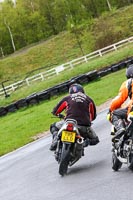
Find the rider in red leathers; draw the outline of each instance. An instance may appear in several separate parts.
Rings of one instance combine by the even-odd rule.
[[[65,110],[66,114],[65,119],[71,118],[72,119],[76,120],[78,125],[79,130],[83,135],[84,138],[89,138],[87,139],[85,144],[86,146],[91,145],[95,145],[99,142],[99,138],[91,127],[91,123],[96,117],[96,109],[95,105],[93,101],[90,97],[85,94],[83,87],[79,84],[74,84],[70,86],[69,91],[69,95],[63,98],[55,107],[52,112],[54,115],[58,116],[61,112]],[[64,122],[64,120],[55,123],[50,126],[50,130],[53,138],[52,143],[50,147],[50,150],[55,150],[57,145],[57,134],[59,130],[62,126]]]

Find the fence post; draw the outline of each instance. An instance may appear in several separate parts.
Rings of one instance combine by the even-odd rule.
[[[44,77],[42,73],[40,74],[43,82],[44,78]]]
[[[4,85],[5,84],[3,83],[8,81],[4,81],[0,84],[2,84],[3,91],[6,99],[8,97],[11,95],[7,94],[7,93],[6,89]]]
[[[98,51],[100,56],[101,58],[102,56],[101,50]]]
[[[26,82],[26,84],[29,86],[30,85],[27,77]]]
[[[116,51],[117,49],[117,48],[115,44],[113,46]]]
[[[15,90],[15,88],[13,84],[12,83],[11,87],[14,92]]]
[[[87,64],[88,61],[86,56],[84,56],[85,61]]]
[[[73,68],[73,64],[71,62],[69,63],[71,68]]]

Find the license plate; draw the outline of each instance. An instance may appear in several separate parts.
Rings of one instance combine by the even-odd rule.
[[[74,143],[75,141],[75,137],[76,133],[75,132],[63,131],[62,132],[61,141],[64,142],[69,142]]]

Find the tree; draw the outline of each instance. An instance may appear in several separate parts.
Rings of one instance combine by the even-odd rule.
[[[108,7],[110,11],[112,10],[111,7],[110,1],[108,0],[106,0],[107,2]]]
[[[14,51],[14,53],[16,49],[13,36],[11,29],[5,18],[4,19],[4,23],[8,30],[11,40],[12,46]]]
[[[5,29],[0,29],[5,31],[3,32],[6,32],[5,36],[4,34],[3,37],[4,39],[8,33],[9,36],[7,38],[9,39],[7,40],[12,46],[13,51],[17,50],[16,49],[14,40],[13,33],[10,23],[10,19],[12,19],[12,9],[13,3],[9,0],[8,0],[3,4],[1,6],[1,20],[0,18],[1,22],[1,25],[3,25],[7,28]],[[8,10],[9,13],[5,12]],[[9,40],[10,38],[10,42]]]

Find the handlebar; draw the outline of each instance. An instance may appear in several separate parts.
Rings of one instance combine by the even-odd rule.
[[[61,118],[59,119],[64,119],[66,117],[62,114],[58,114],[57,117]]]
[[[62,114],[57,114],[59,115],[55,115],[54,117],[58,117],[60,119],[64,119],[66,117]],[[52,114],[53,114],[53,113],[52,112]]]

